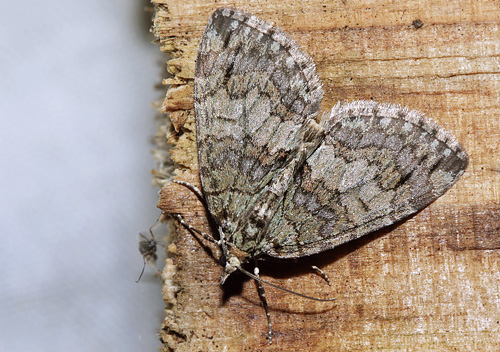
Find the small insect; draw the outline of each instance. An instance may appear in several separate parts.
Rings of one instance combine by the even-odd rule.
[[[221,8],[213,13],[203,33],[196,62],[194,92],[198,154],[202,191],[182,182],[205,200],[206,206],[218,230],[216,238],[196,230],[176,216],[184,226],[221,247],[225,262],[220,284],[237,270],[256,280],[268,320],[268,338],[271,343],[271,321],[256,262],[270,258],[283,259],[298,258],[325,251],[401,220],[426,206],[448,190],[464,172],[469,159],[462,146],[446,131],[420,113],[395,105],[363,101],[336,104],[329,112],[319,112],[323,91],[314,63],[309,56],[301,51],[293,40],[279,28],[237,9]],[[247,262],[255,262],[255,273],[250,273],[241,266]]]
[[[162,214],[149,229],[150,238],[141,233],[139,234],[142,238],[139,242],[138,249],[143,258],[143,267],[138,279],[137,278],[136,283],[138,283],[142,277],[145,270],[146,264],[151,265],[160,275],[160,270],[156,267],[156,262],[158,258],[157,251],[157,246],[159,243],[155,238],[153,230],[160,222],[160,218],[164,215]]]
[[[417,19],[412,22],[412,26],[416,29],[420,29],[424,24],[420,19]]]

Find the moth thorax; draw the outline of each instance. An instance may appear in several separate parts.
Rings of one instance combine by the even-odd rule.
[[[251,222],[258,228],[261,229],[265,228],[269,221],[272,215],[271,208],[270,210],[269,204],[260,204],[254,208],[254,210],[250,218]]]

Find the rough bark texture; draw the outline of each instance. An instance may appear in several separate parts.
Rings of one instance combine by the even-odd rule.
[[[179,165],[174,178],[199,186],[192,92],[197,46],[209,16],[217,7],[229,5],[241,8],[268,21],[273,21],[290,34],[314,60],[324,85],[325,95],[322,107],[328,109],[339,100],[371,99],[381,102],[398,103],[423,112],[456,135],[470,156],[469,167],[457,184],[438,200],[406,221],[324,253],[295,262],[263,263],[260,272],[265,279],[296,291],[338,298],[334,303],[311,302],[266,286],[273,325],[273,344],[269,345],[265,337],[267,325],[254,282],[237,275],[220,287],[219,248],[196,239],[178,226],[164,273],[167,311],[161,335],[166,351],[355,351],[359,350],[424,351],[500,351],[500,60],[500,2],[496,1],[334,1],[248,1],[228,2],[156,0],[157,10],[153,29],[163,51],[172,55],[167,64],[172,77],[165,81],[171,85],[163,105],[163,111],[169,113],[173,126],[167,137],[172,144],[171,157]],[[168,183],[162,188],[159,207],[167,213],[180,213],[188,223],[201,230],[210,232],[204,207],[193,193],[181,186]],[[307,268],[318,265],[332,280],[331,287]]]

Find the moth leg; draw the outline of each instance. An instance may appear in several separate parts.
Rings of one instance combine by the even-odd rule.
[[[215,244],[220,245],[219,241],[215,240],[212,236],[206,233],[202,232],[186,222],[183,219],[179,214],[174,214],[175,219],[184,227],[189,231],[191,232],[195,232],[197,234],[201,236],[206,240],[210,242]]]
[[[271,319],[265,294],[265,290],[261,282],[256,280],[255,281],[256,283],[258,288],[258,292],[266,314],[267,319],[268,327],[267,339],[269,340],[269,344],[272,344],[272,328]],[[255,264],[254,270],[254,274],[258,279],[259,277],[259,268]]]
[[[205,239],[213,243],[220,244],[219,241],[215,240],[212,236],[202,232],[189,224],[185,222],[179,214],[174,214],[174,216],[179,223],[183,226],[190,231],[197,233]],[[187,182],[175,180],[172,180],[172,182],[182,185],[186,187],[194,193],[199,199],[208,211],[208,207],[206,201],[201,191],[195,186]]]
[[[331,282],[327,274],[322,270],[318,267],[313,265],[314,266],[311,266],[312,269],[326,281],[329,286],[331,286]]]
[[[202,193],[200,189],[199,189],[195,186],[189,183],[184,181],[172,180],[172,182],[182,185],[186,187],[190,190],[196,195],[206,208],[207,208],[207,206],[205,198]]]

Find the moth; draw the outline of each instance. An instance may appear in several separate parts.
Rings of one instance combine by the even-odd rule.
[[[257,268],[252,275],[242,267],[242,263],[269,258],[283,259],[298,258],[325,251],[401,220],[426,206],[448,190],[465,171],[468,161],[467,153],[451,134],[420,113],[395,105],[364,101],[338,103],[328,112],[319,112],[323,91],[313,60],[281,29],[239,9],[221,8],[212,14],[203,34],[196,61],[194,93],[198,155],[202,192],[192,188],[204,198],[211,217],[218,228],[218,237],[204,236],[221,247],[225,263],[221,279],[222,285],[228,276],[238,270],[257,280],[268,319],[268,336],[271,340],[271,322]],[[189,228],[195,231],[178,216],[179,221]]]

